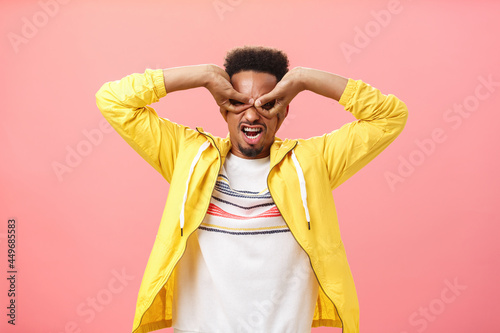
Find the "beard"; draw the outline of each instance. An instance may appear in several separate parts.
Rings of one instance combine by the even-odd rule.
[[[264,147],[265,146],[263,146],[256,148],[245,148],[240,145],[242,144],[238,144],[239,151],[244,155],[249,158],[253,158],[257,156],[263,151]]]

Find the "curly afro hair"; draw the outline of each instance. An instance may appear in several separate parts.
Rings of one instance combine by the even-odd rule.
[[[280,50],[272,48],[260,46],[243,46],[231,50],[226,54],[224,65],[226,71],[230,77],[242,71],[253,71],[267,73],[274,75],[279,82],[288,71],[289,62],[286,54]]]

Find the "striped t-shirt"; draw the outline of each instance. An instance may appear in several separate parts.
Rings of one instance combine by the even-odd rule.
[[[318,290],[318,285],[306,254],[297,243],[280,214],[267,188],[267,178],[270,166],[270,159],[244,159],[229,153],[218,177],[207,214],[199,229],[192,234],[188,240],[187,248],[176,269],[173,308],[173,322],[174,332],[225,332],[230,333],[281,332],[310,332]]]

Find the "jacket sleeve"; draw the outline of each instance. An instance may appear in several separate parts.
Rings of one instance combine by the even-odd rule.
[[[179,138],[181,133],[185,128],[166,119],[159,117],[153,108],[147,105],[157,102],[166,95],[162,69],[155,70],[147,69],[144,74],[134,73],[119,80],[105,83],[96,94],[96,103],[101,112],[114,129],[120,134],[133,149],[137,152],[169,182],[170,182],[179,148]]]
[[[381,152],[401,133],[407,120],[408,112],[406,105],[394,95],[384,95],[377,89],[361,81],[350,79],[338,103],[344,106],[345,110],[351,112],[357,120],[343,126],[339,129],[319,137],[310,139],[316,148],[320,149],[327,166],[330,179],[330,185],[333,190],[375,158]]]

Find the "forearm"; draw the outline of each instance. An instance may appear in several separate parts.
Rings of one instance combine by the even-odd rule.
[[[304,90],[309,90],[320,95],[339,101],[343,93],[348,82],[347,78],[331,73],[319,70],[309,68],[299,67],[299,76]]]
[[[377,89],[367,84],[360,81],[351,80],[351,84],[349,84],[349,79],[335,74],[315,69],[300,67],[297,73],[302,90],[309,90],[320,95],[337,100],[341,104],[358,119],[370,120],[407,117],[407,109],[403,102],[392,95],[384,95]]]
[[[199,65],[179,67],[163,69],[164,83],[167,93],[170,93],[176,91],[190,89],[200,87],[206,87],[207,85],[219,69],[215,65],[203,64],[204,65]]]

